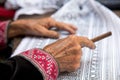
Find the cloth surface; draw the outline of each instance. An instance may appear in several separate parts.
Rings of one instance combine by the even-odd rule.
[[[27,15],[40,14],[40,15],[43,14],[50,12],[56,11],[57,10],[68,1],[70,0],[50,0],[52,1],[46,0],[33,0],[35,1],[31,0],[7,0],[5,4],[5,7],[8,9],[18,9],[16,12],[14,19],[16,20],[20,15]]]
[[[112,36],[102,40],[95,43],[96,44],[96,48],[95,50],[91,50],[87,48],[83,48],[83,55],[81,61],[81,66],[77,71],[70,73],[63,73],[59,75],[58,80],[120,80],[120,70],[119,72],[120,64],[120,57],[119,59],[120,53],[120,37],[119,39],[120,33],[120,19],[111,11],[107,8],[97,2],[93,0],[70,0],[64,5],[54,14],[51,17],[55,18],[56,20],[68,23],[70,23],[78,27],[78,29],[76,35],[89,37],[90,39],[103,33],[110,31],[112,32]],[[25,37],[17,48],[12,56],[16,55],[16,54],[21,52],[35,47],[38,48],[42,48],[46,45],[55,41],[57,40],[53,39],[37,38],[31,38],[27,37],[26,39]],[[61,35],[62,34],[60,38],[66,37],[67,32],[63,31],[60,31]]]

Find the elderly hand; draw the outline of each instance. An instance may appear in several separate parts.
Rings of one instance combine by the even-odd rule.
[[[92,49],[96,48],[95,47],[94,43],[92,41],[85,37],[75,36],[76,35],[71,35],[66,38],[60,39],[57,41],[53,43],[48,45],[45,47],[44,46],[44,51],[48,52],[49,53],[55,58],[58,63],[60,71],[61,72],[67,71],[68,72],[74,71],[80,67],[80,60],[82,55],[82,51],[81,48],[84,47],[88,47]]]
[[[25,35],[40,36],[55,38],[58,38],[59,36],[59,35],[56,31],[50,30],[49,29],[53,27],[56,27],[58,29],[65,30],[69,32],[70,33],[74,34],[76,30],[76,27],[72,26],[74,25],[67,24],[60,22],[55,21],[53,18],[47,17],[49,18],[37,19],[22,20],[18,20],[11,23],[9,28],[8,31],[8,38],[15,37],[21,35]]]

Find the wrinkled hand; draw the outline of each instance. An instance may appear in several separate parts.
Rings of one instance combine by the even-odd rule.
[[[19,20],[15,21],[10,24],[10,28],[8,30],[8,38],[15,37],[21,35],[25,35],[40,36],[55,38],[58,38],[59,36],[59,35],[56,31],[50,30],[49,29],[53,27],[56,27],[58,29],[65,30],[69,32],[70,33],[74,34],[76,30],[76,27],[72,26],[74,25],[67,24],[60,22],[55,21],[53,18],[47,17],[49,18],[37,19],[22,20]]]
[[[80,67],[80,60],[82,55],[82,51],[81,48],[84,47],[88,47],[92,49],[96,48],[95,47],[94,43],[92,41],[85,37],[75,36],[76,35],[71,35],[65,38],[61,39],[60,39],[57,41],[51,44],[50,44],[43,48],[45,49],[42,49],[49,53],[55,58],[58,63],[60,71],[61,72],[67,71],[68,72],[74,71]]]

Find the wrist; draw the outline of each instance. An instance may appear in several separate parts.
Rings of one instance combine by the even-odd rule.
[[[14,21],[10,23],[8,29],[8,38],[12,38],[23,34],[23,32],[20,28],[20,26],[22,26],[19,21]]]
[[[57,63],[59,72],[61,72],[61,69],[59,61],[59,60],[51,53],[55,51],[50,51],[44,48],[43,50],[48,53],[54,58]],[[51,48],[51,50],[52,50],[52,49]]]

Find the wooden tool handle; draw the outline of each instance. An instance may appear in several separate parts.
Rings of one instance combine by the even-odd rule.
[[[90,39],[94,42],[96,42],[109,36],[112,35],[112,32],[109,32],[105,33],[96,37],[92,39]]]

